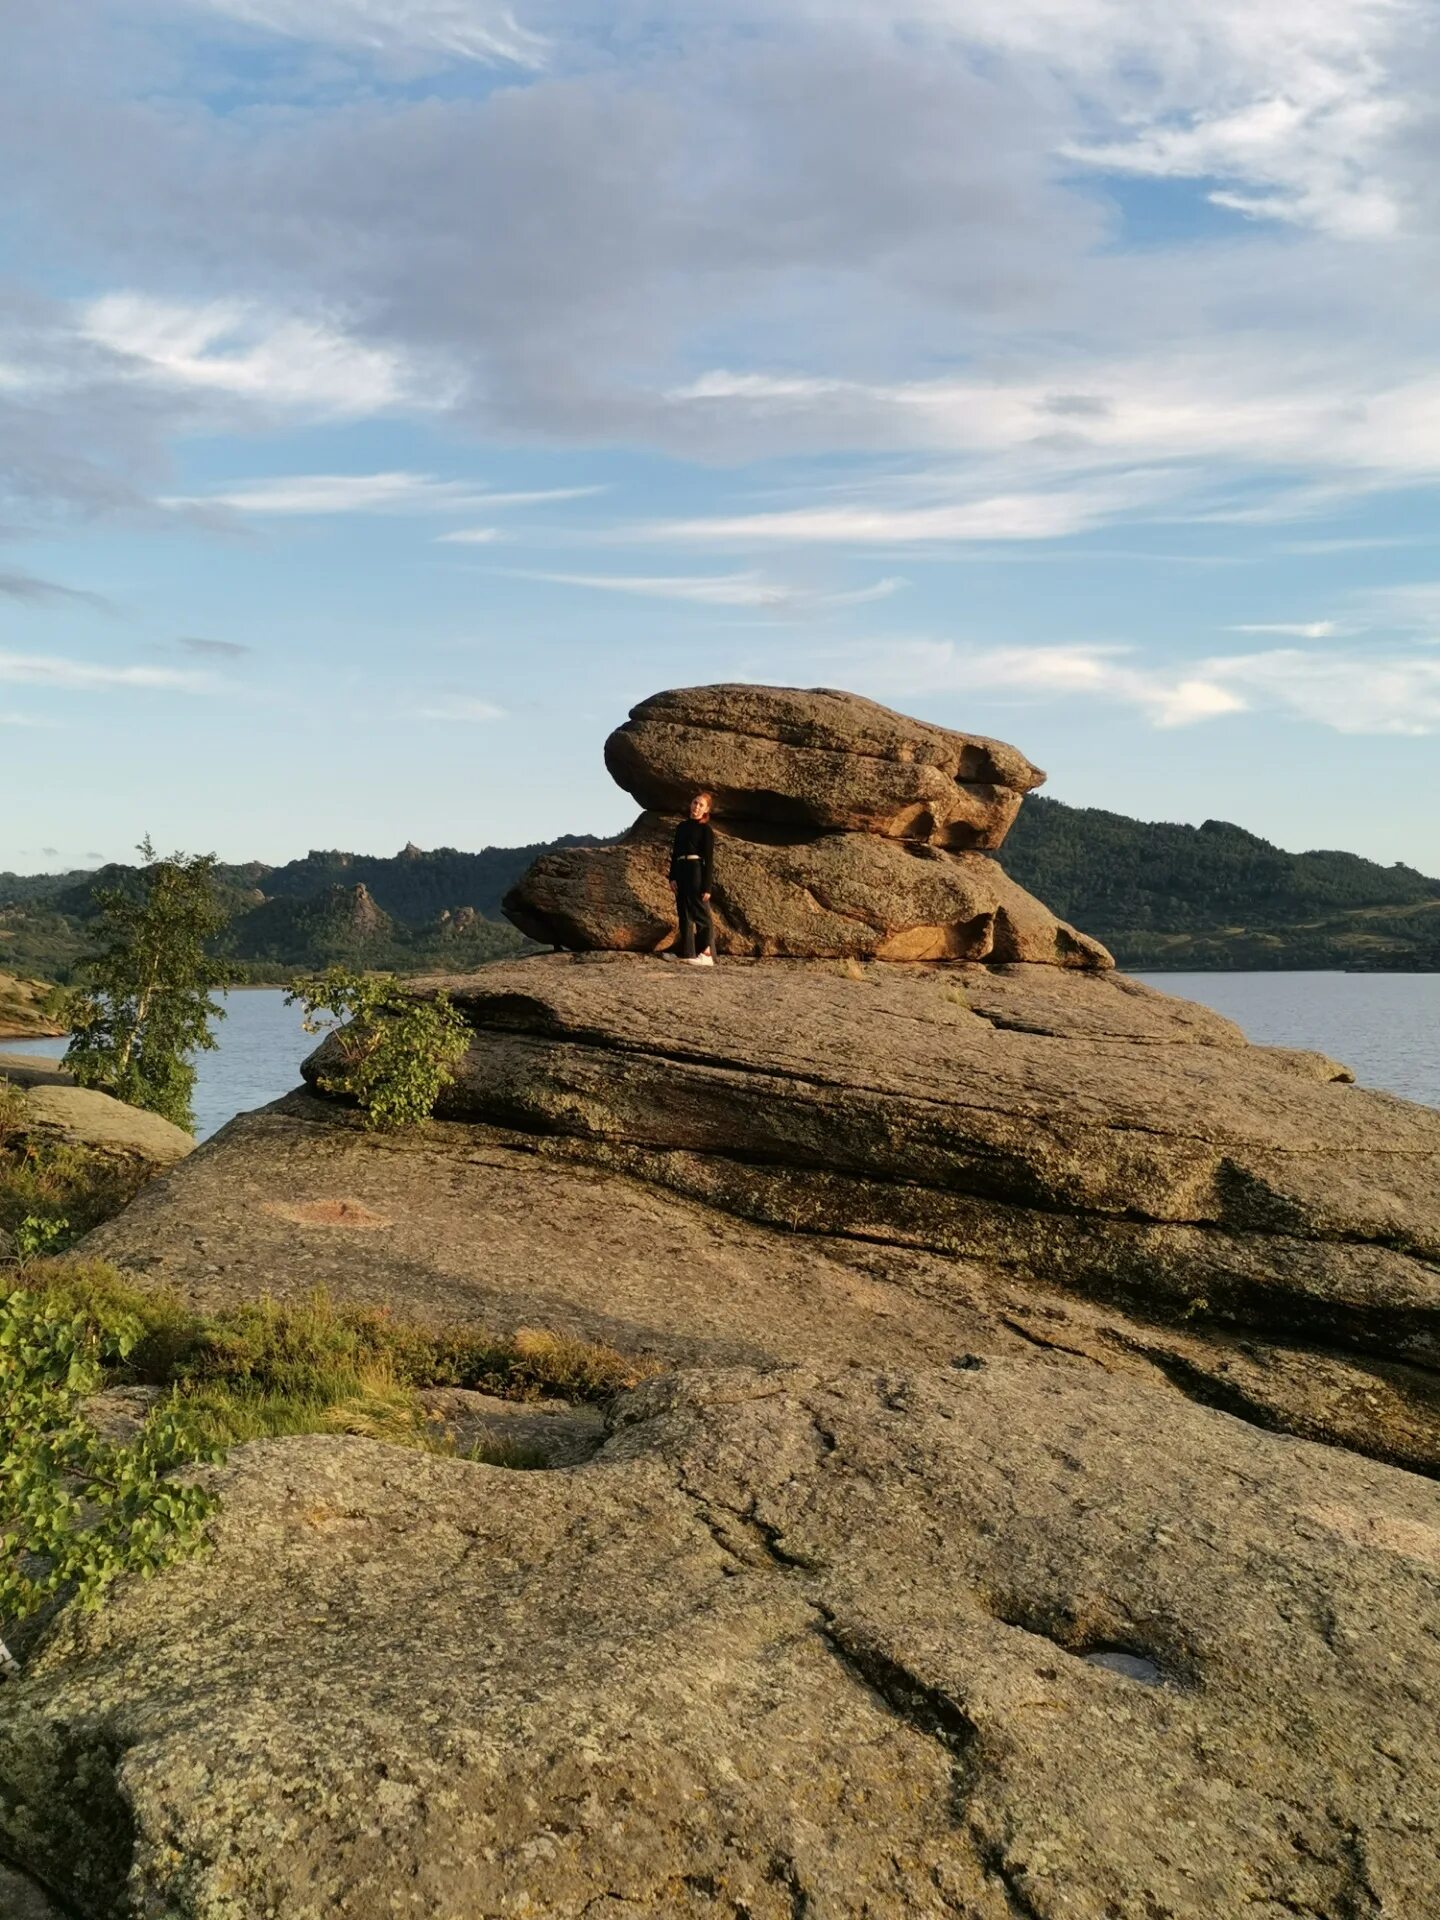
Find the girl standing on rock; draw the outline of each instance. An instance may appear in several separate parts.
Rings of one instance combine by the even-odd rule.
[[[692,797],[687,818],[681,821],[675,831],[668,877],[675,894],[678,923],[678,957],[686,963],[698,966],[713,966],[713,921],[709,905],[713,866],[714,836],[709,822],[713,796],[703,791]],[[677,949],[671,949],[666,957],[677,957]]]

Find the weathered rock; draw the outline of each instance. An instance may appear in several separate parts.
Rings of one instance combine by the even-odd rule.
[[[1112,966],[1107,949],[1059,920],[982,853],[953,853],[869,834],[834,833],[795,840],[760,840],[717,830],[713,895],[718,952],[732,956],[785,956],[919,961],[954,960],[1037,963],[1086,968]],[[673,820],[645,813],[619,844],[558,850],[540,857],[505,898],[503,911],[525,934],[545,943],[578,950],[656,951],[676,938],[674,901],[667,877]]]
[[[1258,1431],[1142,1386],[1028,1361],[915,1372],[736,1374],[656,1384],[620,1404],[610,1445],[579,1471],[517,1474],[338,1438],[267,1442],[240,1450],[224,1472],[214,1556],[115,1592],[102,1613],[65,1619],[0,1716],[0,1845],[89,1915],[164,1914],[168,1920],[376,1920],[540,1916],[662,1920],[933,1920],[1062,1920],[1270,1920],[1415,1919],[1440,1909],[1440,1493],[1414,1476]]]
[[[71,1075],[55,1061],[16,1054],[0,1054],[0,1080],[25,1090],[24,1126],[27,1133],[98,1153],[130,1157],[167,1167],[194,1149],[193,1136],[159,1115],[128,1105],[101,1092],[76,1086]]]
[[[572,1333],[677,1365],[944,1361],[959,1352],[1065,1351],[1077,1365],[1147,1374],[1256,1421],[1440,1471],[1436,1162],[1440,1115],[1346,1085],[1344,1070],[1318,1056],[1250,1047],[1228,1021],[1119,976],[1037,968],[841,969],[806,963],[740,963],[702,976],[619,955],[514,962],[444,982],[477,1033],[441,1120],[417,1136],[366,1136],[343,1107],[300,1094],[235,1123],[83,1244],[206,1301],[329,1292],[419,1315]]]
[[[62,1034],[65,1030],[45,1008],[53,990],[49,984],[0,970],[0,1039]]]
[[[670,690],[642,702],[606,742],[605,761],[614,779],[648,809],[681,814],[698,788],[711,790],[717,820],[756,821],[814,831],[854,830],[959,849],[999,847],[1026,791],[1042,783],[1045,776],[1014,748],[994,740],[928,725],[846,692],[756,686],[742,683]]]
[[[0,1865],[0,1915],[6,1920],[65,1920],[60,1910],[35,1883]]]
[[[1076,978],[1080,1031],[1070,1030],[1065,997],[1047,992],[1018,1031],[1032,969],[872,969],[857,980],[811,964],[736,966],[678,978],[638,957],[601,955],[506,963],[449,984],[476,1036],[441,1111],[555,1137],[725,1205],[794,1227],[822,1219],[847,1231],[976,1256],[1082,1289],[1191,1313],[1200,1305],[1240,1324],[1313,1335],[1434,1364],[1440,1352],[1440,1113],[1349,1085],[1346,1071],[1316,1056],[1237,1044],[1232,1030],[1105,975]],[[1000,978],[1010,1024],[986,1017]],[[1118,1037],[1146,1024],[1147,1041]]]

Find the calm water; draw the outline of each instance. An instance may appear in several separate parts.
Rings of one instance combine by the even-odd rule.
[[[1440,973],[1382,974],[1332,972],[1165,972],[1135,975],[1163,992],[1206,1004],[1237,1023],[1252,1042],[1317,1050],[1353,1068],[1359,1083],[1440,1107]]]
[[[237,1114],[268,1103],[300,1084],[299,1064],[319,1041],[302,1030],[300,1008],[285,1006],[283,989],[251,989],[222,995],[227,1017],[216,1028],[219,1050],[199,1055],[195,1102],[198,1137],[207,1138]],[[66,1045],[64,1039],[0,1040],[0,1052],[27,1052],[59,1057]]]
[[[1158,973],[1137,975],[1162,991],[1208,1005],[1236,1021],[1254,1042],[1318,1050],[1353,1067],[1361,1083],[1440,1106],[1440,974],[1254,973]],[[200,1057],[196,1097],[198,1134],[205,1139],[238,1112],[265,1104],[299,1084],[299,1063],[317,1042],[302,1031],[299,1009],[285,1006],[282,990],[258,989],[226,995],[227,1018],[219,1027],[220,1050]],[[64,1040],[0,1041],[0,1050],[60,1055]]]

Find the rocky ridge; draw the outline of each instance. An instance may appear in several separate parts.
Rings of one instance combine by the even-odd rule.
[[[201,1302],[328,1290],[405,1313],[598,1337],[671,1368],[527,1474],[326,1437],[241,1448],[224,1469],[214,1557],[120,1592],[104,1617],[63,1620],[12,1692],[0,1737],[0,1850],[87,1920],[360,1919],[885,1920],[1409,1920],[1440,1907],[1440,1784],[1433,1733],[1440,1687],[1440,1113],[1355,1087],[1345,1067],[1314,1054],[1251,1046],[1228,1021],[1038,942],[1000,962],[1001,873],[985,959],[830,959],[824,926],[807,957],[728,958],[711,973],[663,966],[623,933],[660,830],[646,827],[583,948],[416,984],[448,993],[471,1029],[470,1049],[429,1128],[386,1139],[313,1090],[234,1121],[84,1244]],[[936,732],[841,697],[719,689],[645,702],[618,750],[726,795],[720,829],[752,906],[791,853],[839,859],[875,927],[904,932],[888,863],[996,863],[920,836],[958,832],[932,787],[895,795],[912,764],[1015,794],[1033,767],[1001,744]],[[593,849],[569,888],[533,869],[520,891],[578,917],[617,850]],[[724,736],[734,780],[683,758],[705,732]],[[743,787],[743,740],[772,739],[767,788]],[[865,786],[850,761],[893,764]]]

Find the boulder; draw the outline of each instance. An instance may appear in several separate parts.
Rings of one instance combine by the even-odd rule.
[[[222,1491],[212,1554],[152,1581],[122,1581],[98,1613],[65,1617],[0,1715],[0,1847],[86,1915],[163,1914],[170,1920],[369,1920],[547,1916],[552,1920],[814,1920],[1146,1916],[1191,1920],[1424,1916],[1440,1909],[1440,1492],[1416,1476],[1269,1434],[1131,1379],[1094,1378],[1067,1365],[961,1356],[950,1368],[702,1375],[655,1383],[617,1405],[608,1446],[586,1467],[524,1474],[331,1436],[253,1443],[212,1474]]]
[[[845,692],[729,684],[667,691],[641,703],[605,743],[606,764],[615,780],[650,810],[681,814],[698,788],[712,791],[716,820],[764,822],[813,832],[856,831],[955,849],[993,849],[1000,846],[1026,792],[1045,778],[1017,749],[1002,742],[928,725]]]
[[[195,1141],[189,1133],[157,1114],[128,1105],[100,1091],[78,1087],[67,1070],[56,1061],[33,1056],[0,1054],[0,1080],[25,1091],[22,1127],[29,1134],[100,1155],[121,1156],[168,1167],[194,1149]]]
[[[1083,969],[1114,965],[1106,948],[1057,919],[983,853],[958,853],[872,834],[844,832],[792,838],[776,833],[764,839],[722,827],[717,829],[713,901],[719,953],[734,956],[795,956],[916,961],[955,960],[1038,963]],[[676,934],[674,902],[667,876],[674,819],[648,813],[615,845],[561,849],[541,856],[504,899],[504,912],[524,933],[543,943],[579,950],[654,951],[672,943]]]

